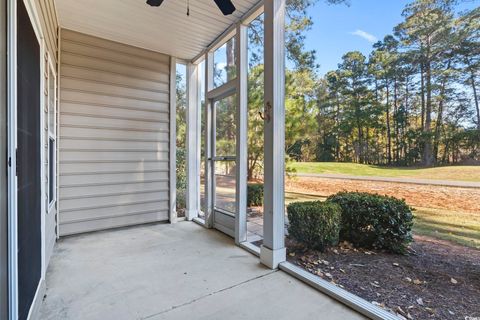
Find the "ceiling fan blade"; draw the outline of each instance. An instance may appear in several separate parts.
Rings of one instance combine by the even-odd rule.
[[[151,6],[157,7],[161,5],[162,4],[164,0],[148,0],[145,2]]]
[[[231,0],[214,0],[217,5],[224,15],[229,15],[233,13],[236,9]]]

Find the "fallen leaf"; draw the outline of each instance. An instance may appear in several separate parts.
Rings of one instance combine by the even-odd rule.
[[[412,282],[416,285],[419,285],[423,283],[421,280],[417,279],[416,279]]]
[[[419,305],[423,306],[424,304],[423,299],[422,298],[418,298],[416,301]]]
[[[450,279],[452,280],[450,280],[452,284],[457,284],[458,282],[456,279],[452,278]]]
[[[361,264],[351,263],[353,264],[349,264],[350,266],[361,267],[365,267],[365,265]]]
[[[347,273],[346,272],[345,270],[340,268],[339,271],[343,273]]]
[[[433,309],[428,307],[425,308],[425,309],[432,314],[434,314],[435,313]]]
[[[393,263],[393,266],[398,267],[399,267],[399,264],[397,263]]]
[[[329,278],[333,278],[333,276],[329,273],[324,274]]]
[[[404,279],[408,282],[412,282],[412,279],[408,277],[407,277]]]
[[[289,252],[289,256],[294,257],[295,256],[295,252],[291,252],[290,254]]]

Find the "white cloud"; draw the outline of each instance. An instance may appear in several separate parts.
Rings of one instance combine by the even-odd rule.
[[[358,36],[366,40],[371,43],[373,43],[377,42],[378,39],[373,35],[369,33],[359,29],[355,30],[357,31],[351,32],[352,35],[354,35]]]

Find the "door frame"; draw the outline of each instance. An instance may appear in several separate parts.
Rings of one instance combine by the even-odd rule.
[[[214,175],[210,161],[212,148],[215,144],[212,140],[212,110],[215,101],[236,93],[236,122],[237,130],[236,135],[237,139],[236,152],[236,205],[234,234],[232,234],[237,245],[247,242],[247,177],[248,157],[247,153],[248,89],[248,25],[254,18],[260,14],[261,9],[257,8],[252,14],[247,14],[247,18],[234,26],[206,49],[206,51],[193,60],[198,64],[204,61],[205,65],[205,112],[204,117],[205,133],[205,154],[204,158],[205,164],[205,178],[204,219],[193,219],[208,228],[214,228],[214,222],[212,186]],[[236,77],[219,87],[214,87],[214,52],[233,37],[235,42]]]
[[[233,80],[216,89],[221,89],[221,90],[210,92],[211,95],[209,99],[208,108],[211,109],[207,112],[210,117],[210,129],[207,133],[211,142],[209,152],[210,156],[207,161],[209,161],[209,168],[211,168],[211,182],[209,187],[209,191],[212,196],[212,201],[211,210],[206,210],[212,213],[213,227],[218,230],[234,238],[236,233],[236,221],[238,218],[237,193],[237,177],[235,180],[235,212],[229,212],[216,207],[216,184],[215,163],[219,161],[235,161],[236,165],[238,160],[237,155],[232,155],[217,157],[216,150],[216,138],[217,120],[216,118],[217,112],[215,104],[219,101],[236,95],[236,80]],[[217,215],[221,215],[234,220],[232,229],[216,222]],[[235,119],[237,116],[237,101],[235,98]],[[236,132],[236,144],[238,144],[238,132]],[[237,152],[237,146],[235,146],[235,152]],[[236,159],[232,159],[233,156]],[[219,158],[225,158],[223,160]]]
[[[18,248],[18,208],[17,203],[18,199],[17,192],[18,183],[17,172],[17,149],[18,145],[17,136],[17,38],[17,0],[12,0],[7,3],[7,105],[7,157],[8,161],[7,176],[8,236],[8,291],[9,319],[14,320],[18,319]],[[41,212],[41,275],[34,299],[30,307],[28,319],[32,317],[35,305],[43,295],[45,276],[46,272],[45,249],[45,174],[43,165],[45,158],[43,150],[44,144],[44,91],[45,86],[44,71],[45,44],[38,12],[33,0],[23,0],[39,45],[40,53],[39,69],[40,73],[40,120],[40,158],[41,164],[40,168],[41,182],[40,190]]]
[[[210,90],[207,89],[212,87],[207,84],[214,79],[208,79],[213,73],[213,54],[209,54],[206,65],[206,75],[207,79],[205,123],[206,123],[205,138],[206,143],[205,146],[205,184],[206,206],[205,219],[207,227],[211,228],[215,228],[235,238],[235,228],[231,231],[226,228],[218,227],[215,222],[215,175],[213,162],[214,162],[216,142],[215,109],[215,102],[227,97],[234,95],[237,91],[237,80],[233,79],[218,87]],[[235,215],[235,220],[237,216]]]

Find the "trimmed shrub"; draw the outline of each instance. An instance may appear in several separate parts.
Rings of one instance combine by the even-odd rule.
[[[255,184],[248,184],[247,187],[247,205],[248,207],[255,206],[263,206],[264,191],[263,187],[264,188],[263,184],[257,183]]]
[[[176,206],[177,210],[182,210],[186,208],[186,189],[177,189],[176,196]]]
[[[407,205],[405,201],[392,197],[375,194],[355,192],[341,192],[327,198],[327,201],[340,205],[342,209],[341,213],[342,219],[340,234],[340,239],[350,241],[353,245],[365,248],[384,249],[390,252],[397,253],[405,253],[407,246],[412,240],[413,215],[412,208]]]
[[[337,204],[318,201],[311,201],[309,202],[298,202],[289,204],[287,208],[289,223],[288,231],[290,236],[294,239],[304,244],[309,248],[323,251],[326,247],[338,244],[341,218],[341,208]]]

